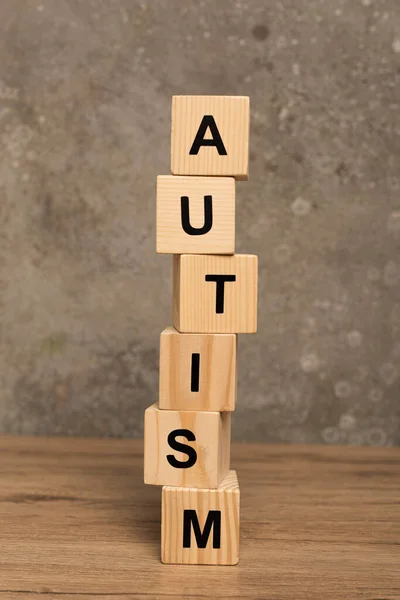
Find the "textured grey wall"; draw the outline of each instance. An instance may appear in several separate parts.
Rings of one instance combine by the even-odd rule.
[[[0,7],[0,126],[1,146],[0,169],[0,430],[15,433],[141,436],[143,409],[157,399],[158,335],[170,322],[171,258],[155,255],[155,177],[169,172],[170,103],[172,94],[249,94],[252,102],[251,181],[237,185],[237,252],[253,252],[260,256],[259,334],[241,337],[239,397],[234,422],[235,437],[244,440],[342,443],[387,445],[400,443],[400,141],[400,6],[398,0],[192,0],[145,1],[133,0],[2,0]]]

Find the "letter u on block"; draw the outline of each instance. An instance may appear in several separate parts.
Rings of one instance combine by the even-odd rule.
[[[231,178],[158,176],[157,181],[156,240],[157,253],[184,254],[233,254],[235,249],[235,180]]]
[[[255,255],[216,256],[200,255],[182,255],[174,256],[173,269],[173,322],[176,329],[183,333],[255,333],[257,328],[257,286],[258,280],[257,271],[258,261]]]
[[[199,488],[217,488],[229,470],[230,454],[230,413],[192,411],[160,410],[155,403],[145,411],[144,470],[144,480],[146,484],[177,486]]]

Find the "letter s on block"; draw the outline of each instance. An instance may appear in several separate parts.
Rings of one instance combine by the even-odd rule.
[[[168,436],[168,445],[174,450],[188,454],[188,461],[179,461],[171,454],[166,457],[168,462],[172,467],[184,469],[194,466],[197,460],[197,453],[195,449],[188,445],[177,441],[176,438],[180,436],[185,437],[189,441],[196,441],[196,438],[193,432],[187,429],[177,429],[170,432]]]

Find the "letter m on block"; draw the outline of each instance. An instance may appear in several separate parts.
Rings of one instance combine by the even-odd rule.
[[[211,529],[213,529],[213,548],[218,550],[221,546],[221,510],[210,510],[207,515],[203,530],[201,532],[196,510],[184,510],[183,517],[183,548],[191,548],[191,530],[193,526],[197,547],[202,549],[206,548],[211,533]]]

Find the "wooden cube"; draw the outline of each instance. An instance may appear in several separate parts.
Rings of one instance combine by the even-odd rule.
[[[248,176],[249,144],[249,125],[250,119],[249,98],[242,96],[174,96],[172,102],[171,168],[171,172],[175,175],[231,176],[240,179],[246,180]]]
[[[162,563],[188,564],[233,565],[238,564],[239,556],[239,529],[240,507],[240,492],[236,472],[230,470],[227,476],[218,488],[214,490],[167,487],[163,487],[162,494],[162,526],[161,557]]]
[[[176,486],[200,488],[217,488],[228,472],[230,460],[230,429],[231,421],[229,412],[220,413],[216,412],[166,410],[160,410],[156,403],[145,410],[144,454],[144,480],[147,484]]]
[[[192,255],[173,256],[173,324],[178,331],[189,333],[255,333],[257,328],[257,271],[258,263],[257,256],[237,254],[233,256]]]
[[[237,347],[235,334],[181,334],[171,326],[162,332],[160,338],[159,402],[159,408],[168,410],[221,411],[231,411],[235,410],[236,388],[236,363]]]
[[[184,254],[233,254],[235,250],[235,180],[230,177],[191,177],[157,176],[156,245],[157,253]]]

